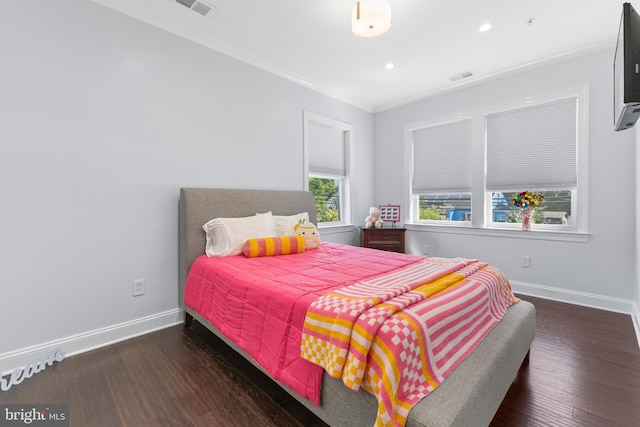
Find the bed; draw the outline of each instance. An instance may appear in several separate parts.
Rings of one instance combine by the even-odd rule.
[[[535,332],[535,308],[527,301],[521,301],[507,308],[505,315],[472,352],[450,374],[441,384],[412,407],[406,419],[406,427],[440,426],[476,426],[489,425],[522,364],[528,361],[530,346]],[[185,305],[183,297],[188,274],[194,261],[205,253],[205,233],[202,225],[214,218],[234,218],[245,217],[269,211],[276,215],[292,215],[302,212],[308,212],[310,222],[315,223],[315,199],[310,192],[296,191],[233,189],[183,188],[180,190],[179,213],[179,295],[181,306],[185,313],[185,325],[189,326],[194,319],[205,326],[258,368],[267,373],[251,356],[221,332],[199,312]],[[325,374],[321,378],[321,397],[319,406],[304,398],[283,384],[278,383],[302,404],[331,426],[373,426],[376,420],[378,403],[374,396],[362,390],[355,392],[347,388],[342,381]]]

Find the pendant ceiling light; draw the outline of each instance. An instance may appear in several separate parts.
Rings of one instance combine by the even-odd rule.
[[[362,0],[357,2],[352,11],[352,30],[355,35],[365,38],[370,38],[378,36],[388,31],[391,25],[391,8],[390,3],[386,0]]]

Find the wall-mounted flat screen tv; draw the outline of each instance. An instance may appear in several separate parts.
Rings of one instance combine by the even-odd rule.
[[[633,127],[640,116],[640,17],[629,2],[623,4],[623,8],[614,59],[614,124],[615,132]]]

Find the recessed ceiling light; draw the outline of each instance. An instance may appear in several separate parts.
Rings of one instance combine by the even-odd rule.
[[[385,69],[389,70],[394,68],[395,67],[393,63],[388,63],[385,65]]]
[[[490,23],[485,23],[479,27],[479,31],[481,32],[485,32],[490,30],[492,28],[492,24]]]

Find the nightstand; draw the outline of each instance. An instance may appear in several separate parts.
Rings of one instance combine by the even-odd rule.
[[[405,251],[405,228],[365,228],[361,227],[362,234],[361,243],[363,247],[389,251],[404,253]]]

